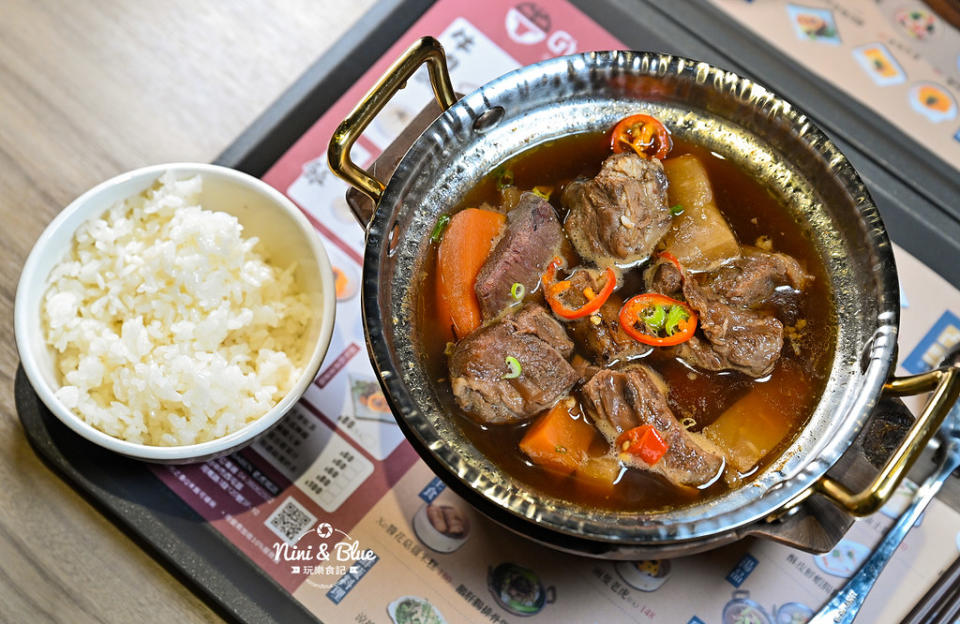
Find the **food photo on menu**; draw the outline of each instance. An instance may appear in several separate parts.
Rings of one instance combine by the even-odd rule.
[[[960,617],[960,410],[960,273],[948,259],[960,251],[960,212],[947,200],[960,192],[960,9],[944,2],[679,2],[673,12],[646,0],[629,16],[615,3],[494,1],[480,4],[399,0],[371,9],[339,44],[367,50],[364,63],[317,64],[214,164],[180,162],[142,167],[101,182],[58,211],[22,262],[13,303],[17,354],[16,410],[36,454],[230,621],[426,624],[536,622],[664,622],[691,624],[953,623]]]

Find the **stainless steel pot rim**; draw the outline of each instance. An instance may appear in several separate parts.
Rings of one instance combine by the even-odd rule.
[[[367,229],[363,284],[363,316],[372,361],[396,416],[420,448],[428,452],[446,480],[459,482],[464,490],[472,491],[492,508],[516,519],[569,537],[623,545],[652,545],[712,540],[763,519],[812,486],[848,448],[876,400],[894,362],[899,314],[896,270],[890,243],[878,212],[860,178],[841,152],[802,111],[755,82],[708,64],[680,57],[648,52],[618,51],[579,54],[552,59],[508,73],[462,98],[435,121],[402,159]],[[877,297],[870,318],[863,319],[857,353],[837,353],[831,378],[841,372],[849,377],[844,385],[829,385],[820,406],[829,401],[833,415],[843,416],[816,440],[800,440],[814,447],[803,449],[804,461],[772,466],[753,482],[721,498],[691,507],[656,514],[587,509],[542,495],[501,474],[484,458],[471,455],[470,450],[441,434],[443,413],[424,391],[429,382],[417,364],[411,303],[400,296],[385,298],[381,289],[385,283],[402,293],[415,281],[414,270],[421,242],[399,232],[395,214],[424,184],[448,184],[457,177],[437,172],[438,161],[458,157],[459,146],[484,139],[471,136],[476,119],[491,108],[502,107],[506,112],[502,123],[533,113],[531,86],[552,85],[568,97],[561,106],[573,106],[578,100],[565,90],[575,92],[620,78],[664,78],[714,92],[755,109],[756,114],[786,125],[798,142],[820,157],[850,197],[863,228],[864,243],[872,265]],[[859,303],[839,301],[839,316],[862,309]],[[392,275],[381,272],[390,261],[405,269]],[[431,220],[434,212],[414,211],[417,220]],[[424,180],[432,175],[442,180]]]

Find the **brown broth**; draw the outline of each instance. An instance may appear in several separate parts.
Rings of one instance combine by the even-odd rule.
[[[788,422],[790,432],[780,446],[766,455],[759,469],[775,460],[803,428],[819,400],[829,374],[835,339],[835,325],[828,281],[810,237],[768,191],[728,161],[696,145],[676,142],[670,157],[689,153],[698,156],[708,170],[717,204],[742,244],[753,244],[759,236],[769,236],[775,250],[791,254],[816,278],[780,317],[788,326],[803,318],[807,323],[794,351],[792,342],[785,338],[784,350],[767,384],[798,374],[811,390],[800,397],[792,395],[771,406]],[[449,384],[443,333],[426,329],[437,327],[434,276],[435,254],[427,254],[418,300],[418,317],[421,322],[420,338],[426,354],[426,365],[444,405],[470,441],[505,472],[543,493],[589,506],[626,510],[655,510],[693,503],[722,494],[731,488],[721,479],[699,490],[679,489],[657,476],[634,470],[625,470],[611,491],[598,490],[572,476],[559,475],[530,462],[517,446],[533,419],[519,425],[479,425],[457,408]],[[606,134],[573,135],[531,149],[510,160],[482,180],[452,212],[485,203],[495,206],[499,203],[498,175],[509,168],[513,174],[513,183],[523,190],[538,185],[555,187],[550,200],[561,216],[566,213],[559,201],[563,185],[578,177],[594,177],[610,151]],[[696,432],[709,424],[759,382],[739,372],[716,373],[697,371],[657,350],[642,360],[661,374],[670,388],[668,401],[678,420],[694,418]],[[633,269],[619,292],[626,298],[642,291],[641,269]],[[592,448],[600,455],[609,445],[598,432]],[[760,470],[742,476],[741,486]]]

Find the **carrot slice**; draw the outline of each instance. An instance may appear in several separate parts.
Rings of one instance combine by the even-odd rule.
[[[476,208],[469,208],[456,213],[450,220],[437,251],[437,293],[438,317],[446,327],[452,327],[457,339],[463,338],[480,326],[482,318],[480,305],[474,289],[477,276],[505,222],[506,218],[502,213]]]
[[[534,463],[564,474],[569,474],[581,466],[587,459],[587,452],[595,434],[595,428],[587,422],[577,407],[569,408],[565,400],[561,400],[551,410],[541,417],[530,427],[519,444],[520,448]]]

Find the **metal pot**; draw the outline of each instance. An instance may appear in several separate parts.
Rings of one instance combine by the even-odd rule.
[[[897,276],[889,239],[874,203],[848,160],[803,112],[759,84],[708,64],[665,54],[623,51],[585,53],[549,60],[511,72],[457,100],[447,73],[443,49],[430,36],[417,42],[391,68],[335,132],[328,153],[332,170],[375,202],[366,230],[362,293],[364,323],[371,359],[399,424],[418,453],[448,485],[489,517],[518,533],[563,550],[607,558],[650,559],[683,555],[713,548],[754,533],[814,551],[830,550],[856,515],[870,514],[884,503],[932,436],[960,391],[957,369],[945,368],[906,378],[893,378],[899,317]],[[640,110],[663,119],[677,137],[704,145],[740,166],[775,194],[809,233],[828,273],[837,328],[835,357],[825,391],[807,425],[782,456],[747,485],[713,500],[655,514],[589,508],[540,494],[496,468],[461,432],[422,365],[421,336],[432,329],[416,323],[416,296],[434,222],[499,163],[533,145],[573,133],[604,130],[622,117]],[[371,120],[422,63],[426,63],[442,112],[408,149],[388,181],[379,180],[350,161],[350,148]],[[854,492],[826,473],[837,464],[879,407],[890,407],[889,397],[933,391],[928,403],[876,475]]]

